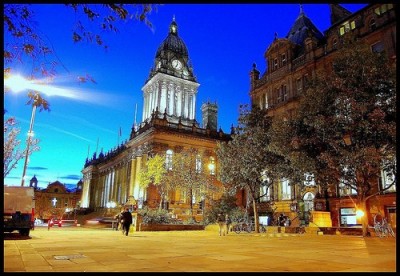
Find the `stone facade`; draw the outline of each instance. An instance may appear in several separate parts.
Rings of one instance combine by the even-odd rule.
[[[105,154],[101,152],[98,156],[94,155],[92,159],[87,161],[82,171],[83,175],[82,207],[97,209],[111,207],[117,212],[126,203],[129,198],[134,198],[136,204],[132,209],[145,207],[158,208],[161,200],[157,187],[153,185],[143,189],[139,182],[139,174],[143,169],[149,156],[156,154],[166,154],[168,150],[173,153],[188,150],[195,150],[207,163],[214,162],[216,172],[212,185],[221,186],[218,175],[218,162],[215,152],[217,141],[226,141],[230,140],[230,134],[224,133],[221,129],[217,130],[216,125],[217,106],[213,105],[207,108],[207,120],[212,123],[207,126],[201,126],[196,120],[196,97],[199,84],[195,78],[185,43],[178,35],[178,26],[173,19],[166,39],[159,45],[149,76],[142,89],[144,102],[143,107],[142,122],[137,125],[135,121],[128,141]],[[188,217],[191,199],[194,203],[193,208],[195,220],[201,220],[202,216],[199,203],[202,199],[197,194],[193,200],[185,193],[178,191],[173,191],[168,196],[169,200],[164,207],[183,219]],[[211,198],[218,198],[220,194],[211,194]]]
[[[380,52],[385,51],[394,67],[396,60],[396,19],[395,4],[371,4],[353,14],[338,4],[330,4],[330,13],[331,25],[324,33],[320,32],[307,16],[300,5],[300,13],[286,37],[282,38],[275,37],[274,41],[269,45],[265,53],[267,68],[263,75],[259,72],[255,63],[250,73],[250,96],[252,105],[265,110],[269,116],[282,115],[291,117],[295,111],[306,81],[322,68],[327,68],[335,56],[344,34],[350,32],[361,41],[370,45],[372,51]],[[309,185],[302,189],[296,185],[288,189],[291,189],[289,197],[284,196],[283,183],[277,183],[272,189],[271,199],[275,201],[276,212],[285,214],[293,219],[297,216],[296,211],[328,211],[331,215],[331,222],[318,226],[345,226],[345,215],[340,213],[354,207],[354,199],[348,196],[340,197],[336,191],[326,194],[316,185]],[[396,189],[378,197],[374,200],[369,201],[369,207],[372,213],[380,212],[388,217],[392,226],[396,226]],[[267,200],[261,203],[261,212],[269,206]],[[376,190],[383,179],[376,179]]]

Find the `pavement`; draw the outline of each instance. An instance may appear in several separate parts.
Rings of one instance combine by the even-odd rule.
[[[107,228],[71,227],[54,227],[49,230],[45,227],[35,227],[28,237],[22,237],[17,233],[4,233],[4,272],[396,272],[396,238],[367,237],[344,235],[291,234],[281,233],[277,234],[237,233],[232,232],[225,236],[219,236],[217,229],[198,231],[131,232],[127,237],[118,231]]]

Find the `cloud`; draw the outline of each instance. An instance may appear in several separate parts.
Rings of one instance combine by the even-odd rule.
[[[7,176],[7,178],[12,179],[21,179],[21,177],[15,176]]]
[[[62,179],[76,180],[80,180],[81,178],[81,176],[79,175],[65,175],[67,176],[58,177]]]
[[[29,167],[30,170],[48,170],[48,168],[44,167]]]

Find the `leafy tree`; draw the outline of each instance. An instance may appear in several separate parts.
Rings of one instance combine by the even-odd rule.
[[[193,218],[193,200],[195,195],[200,197],[205,198],[211,193],[219,188],[211,184],[211,180],[212,181],[205,165],[207,163],[204,157],[197,154],[196,150],[193,149],[180,152],[174,153],[172,159],[172,169],[170,173],[171,182],[176,183],[176,187],[181,191],[186,193],[188,195],[190,202],[190,213]]]
[[[297,171],[314,173],[317,183],[329,191],[336,190],[339,184],[356,191],[359,207],[367,214],[362,218],[363,236],[367,235],[368,218],[366,203],[368,199],[388,189],[395,184],[396,158],[396,81],[395,68],[391,67],[384,53],[373,53],[368,46],[347,38],[333,61],[332,67],[318,73],[310,82],[300,102],[297,115],[285,121],[280,118],[274,123],[275,136],[272,140],[273,147],[276,152],[287,157]],[[384,189],[376,190],[381,170],[383,170],[394,179],[393,183]]]
[[[204,224],[208,224],[216,222],[217,215],[220,213],[224,214],[228,214],[233,222],[237,222],[245,216],[245,212],[244,208],[236,206],[236,196],[225,192],[220,198],[216,200],[212,200],[211,206],[212,207],[205,212]]]
[[[5,73],[10,73],[11,69],[10,65],[16,62],[21,62],[26,57],[32,60],[34,67],[32,70],[32,77],[38,74],[42,77],[46,77],[53,78],[56,74],[56,68],[62,64],[58,58],[51,44],[35,25],[35,15],[32,9],[32,4],[4,4],[4,35],[5,39],[4,48],[4,69]],[[122,21],[136,20],[145,24],[152,29],[152,23],[148,20],[148,16],[153,10],[157,10],[158,4],[65,4],[65,7],[70,8],[75,12],[75,23],[72,29],[72,40],[77,43],[83,41],[94,43],[107,49],[107,44],[103,41],[101,33],[108,32],[118,32],[118,23]],[[78,76],[78,80],[84,82],[89,80],[94,81],[88,74],[85,76]]]
[[[269,146],[269,140],[268,131],[271,125],[271,118],[266,116],[264,112],[255,106],[250,111],[248,105],[243,105],[240,110],[239,125],[236,129],[236,133],[232,135],[232,140],[225,143],[219,143],[216,152],[220,161],[221,179],[233,194],[238,190],[243,189],[247,192],[249,201],[252,203],[257,232],[259,227],[257,202],[265,195],[260,192],[262,187],[265,187],[267,191],[275,181],[281,177],[280,169],[286,162],[284,158],[272,152]]]
[[[168,172],[166,168],[165,161],[165,156],[163,155],[156,154],[153,156],[148,158],[147,163],[146,161],[146,166],[142,168],[141,173],[140,171],[139,176],[140,188],[147,188],[151,184],[156,186],[161,198],[159,207],[160,211],[162,208],[162,204],[166,199],[166,197],[170,188],[168,184],[169,183],[168,178]]]

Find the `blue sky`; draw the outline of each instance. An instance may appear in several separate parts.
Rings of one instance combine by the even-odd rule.
[[[218,126],[225,132],[230,132],[231,125],[237,124],[239,104],[249,103],[250,80],[248,76],[254,62],[262,75],[266,71],[265,51],[273,40],[276,32],[279,39],[286,36],[300,12],[300,4],[167,4],[160,6],[148,16],[154,27],[152,31],[142,23],[132,21],[118,24],[119,32],[101,34],[109,47],[107,51],[93,44],[73,43],[72,32],[75,16],[72,10],[60,4],[39,4],[33,5],[36,26],[54,48],[60,63],[51,91],[58,95],[44,96],[50,103],[51,111],[36,112],[34,128],[35,138],[40,139],[40,151],[34,152],[30,158],[26,174],[25,185],[29,185],[29,181],[35,174],[39,182],[39,187],[46,187],[49,183],[57,180],[64,184],[75,185],[82,176],[81,172],[87,157],[91,158],[96,150],[106,152],[128,139],[135,116],[135,110],[137,105],[136,122],[142,122],[142,87],[149,74],[158,47],[167,36],[169,26],[174,15],[178,26],[178,33],[187,46],[197,80],[200,84],[197,97],[196,118],[201,125],[201,104],[209,100],[218,104]],[[21,148],[25,147],[25,142],[32,110],[27,103],[26,90],[19,93],[6,93],[4,99],[5,117],[13,116],[19,121]],[[330,27],[329,4],[304,4],[302,9],[322,33]],[[5,179],[5,185],[20,185],[24,160],[21,160],[16,168]],[[27,76],[32,68],[32,63],[27,60],[22,63],[13,65],[12,70]],[[90,74],[97,82],[78,83],[75,76]],[[349,11],[355,12],[366,6],[366,4],[343,4]],[[64,91],[75,94],[76,98],[65,97]],[[121,127],[122,135],[118,135]],[[6,36],[3,43],[7,43]]]

